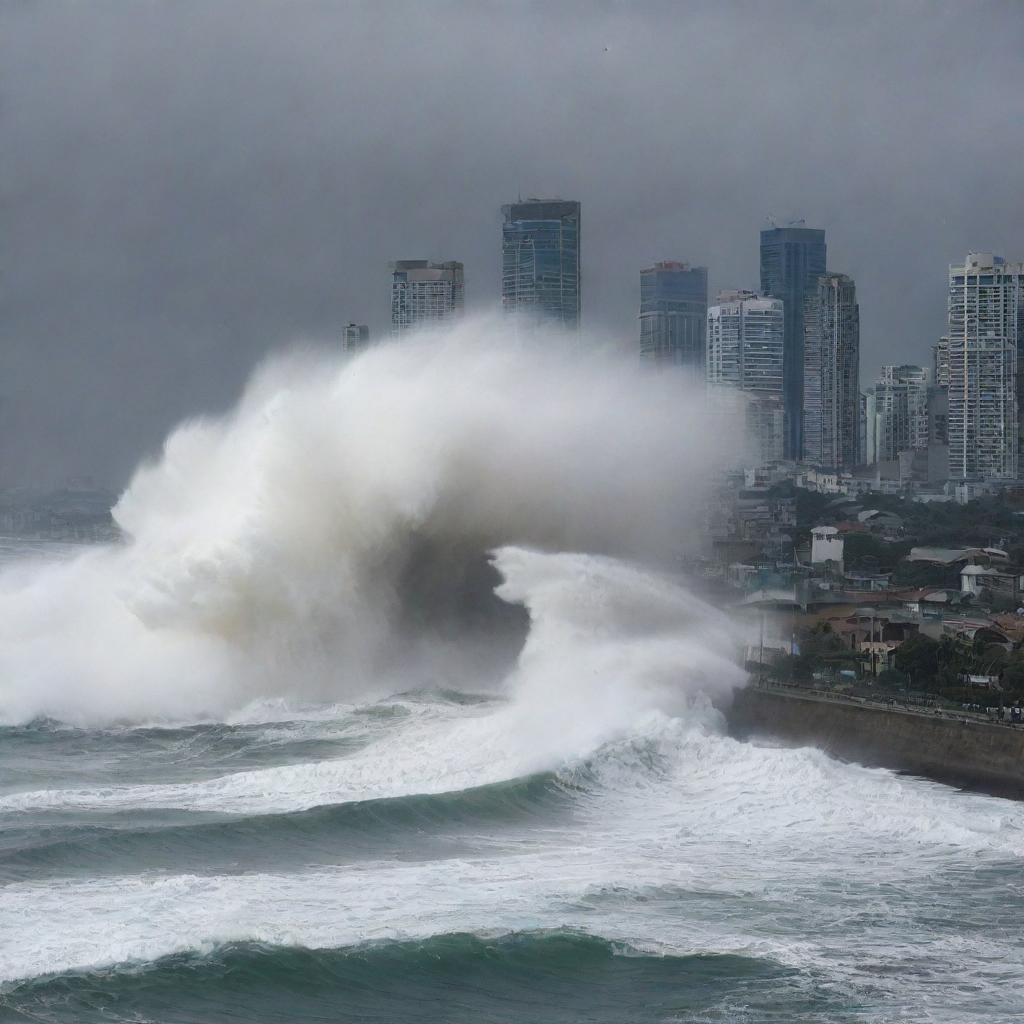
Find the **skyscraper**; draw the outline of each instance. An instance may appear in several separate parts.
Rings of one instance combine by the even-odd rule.
[[[762,231],[760,237],[760,271],[761,291],[765,294],[783,300],[785,309],[784,384],[786,416],[786,458],[800,458],[802,444],[804,312],[804,298],[815,289],[818,278],[826,272],[826,246],[824,230],[799,227],[774,227]]]
[[[345,326],[343,337],[343,350],[347,352],[356,352],[366,347],[369,342],[369,329],[367,325],[363,325],[352,322]]]
[[[391,306],[392,334],[399,334],[414,328],[433,325],[460,315],[464,307],[464,286],[463,263],[453,261],[435,264],[425,260],[405,260],[392,263],[392,291]]]
[[[1003,258],[989,253],[970,253],[963,264],[950,265],[948,295],[948,338],[949,352],[948,415],[949,471],[951,478],[1016,479],[1019,465],[1020,351],[1024,338],[1024,263],[1007,264]]]
[[[725,389],[745,392],[749,397],[745,409],[748,437],[763,463],[781,460],[784,452],[783,357],[784,333],[784,308],[781,300],[761,297],[749,291],[720,292],[716,304],[708,308],[706,381],[712,393]]]
[[[674,261],[664,261],[641,271],[640,326],[640,357],[659,364],[680,365],[704,374],[708,299],[707,292],[707,268]]]
[[[847,468],[857,464],[859,443],[859,312],[854,281],[844,274],[828,273],[819,276],[815,287],[803,302],[804,358],[802,423],[803,427],[803,460],[827,468]]]
[[[861,444],[860,459],[864,464],[871,465],[877,461],[877,409],[874,388],[868,388],[861,396]]]
[[[571,329],[578,329],[581,312],[580,265],[580,203],[576,201],[530,199],[503,206],[502,255],[502,302],[504,310],[539,320],[559,323]]]
[[[948,388],[949,384],[949,336],[942,336],[933,348],[933,382],[936,387]]]
[[[928,390],[927,372],[921,366],[902,365],[898,366],[883,366],[873,389],[876,422],[874,451],[870,453],[869,463],[895,460],[903,451],[927,449],[929,443]]]

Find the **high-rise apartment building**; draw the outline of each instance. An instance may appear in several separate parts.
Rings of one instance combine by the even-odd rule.
[[[581,312],[580,215],[580,203],[576,201],[530,199],[503,206],[502,253],[502,303],[505,310],[528,318],[560,324],[571,329],[578,329]]]
[[[658,364],[684,366],[704,375],[708,300],[706,267],[693,267],[683,262],[663,261],[641,271],[640,326],[640,357]]]
[[[861,437],[860,460],[863,464],[871,465],[877,462],[877,448],[878,424],[877,407],[874,388],[868,388],[861,396],[861,420],[860,431]]]
[[[928,391],[928,430],[929,434],[928,457],[928,482],[946,481],[949,476],[948,420],[949,404],[949,336],[942,336],[933,348],[933,382]]]
[[[919,366],[902,365],[898,366],[883,366],[873,388],[874,448],[868,454],[868,462],[883,462],[897,459],[902,451],[927,449],[929,442],[928,395],[927,371]]]
[[[854,281],[844,274],[828,273],[819,276],[816,285],[803,303],[804,355],[803,405],[802,412],[803,447],[802,458],[811,464],[827,468],[845,468],[857,465],[859,453],[859,312]]]
[[[369,343],[369,329],[367,325],[358,324],[353,322],[346,325],[343,335],[343,350],[352,353],[359,351],[367,347]]]
[[[747,393],[746,413],[749,440],[763,463],[782,460],[785,446],[784,387],[784,308],[781,300],[759,296],[753,291],[720,292],[716,304],[708,308],[706,378],[710,391],[730,390]]]
[[[826,246],[824,230],[792,226],[767,228],[760,233],[760,281],[762,293],[783,301],[785,309],[784,357],[785,361],[786,457],[796,459],[801,456],[802,436],[803,393],[804,300],[815,289],[818,278],[826,272]]]
[[[462,263],[454,261],[435,264],[425,260],[405,260],[392,263],[392,285],[391,308],[392,334],[399,334],[412,329],[434,325],[462,314],[464,307],[464,276]]]
[[[942,336],[933,348],[933,382],[935,386],[947,388],[949,384],[949,340],[948,336]]]
[[[928,415],[929,433],[928,456],[928,483],[944,483],[949,477],[948,414],[948,388],[931,386],[928,393]]]
[[[989,253],[969,253],[964,263],[950,266],[948,289],[948,344],[949,348],[948,409],[949,471],[951,478],[1016,479],[1019,465],[1020,351],[1024,338],[1024,263],[1006,263],[1004,259]]]

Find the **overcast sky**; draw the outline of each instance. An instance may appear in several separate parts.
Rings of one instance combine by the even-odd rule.
[[[335,337],[350,319],[387,329],[390,259],[459,259],[465,263],[468,305],[491,307],[499,296],[500,205],[521,194],[579,198],[583,205],[584,320],[629,341],[635,338],[640,266],[669,257],[709,265],[712,289],[758,285],[758,234],[768,215],[826,228],[830,268],[855,276],[861,308],[862,379],[869,382],[883,361],[929,362],[931,345],[944,328],[946,264],[977,248],[1024,259],[1024,4],[1019,2],[667,3],[310,2],[246,0],[0,1],[0,486],[90,473],[116,487],[180,418],[227,407],[262,354],[300,337]]]

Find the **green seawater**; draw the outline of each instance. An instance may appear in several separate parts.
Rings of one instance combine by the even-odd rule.
[[[692,1022],[1016,1021],[1024,1008],[1024,817],[1018,804],[832,761],[822,754],[738,744],[705,726],[662,718],[583,757],[540,771],[487,781],[486,766],[501,755],[472,745],[494,743],[508,705],[500,698],[440,691],[392,698],[362,706],[276,706],[248,721],[86,730],[45,721],[0,729],[0,1021],[302,1024],[306,1022]],[[479,785],[461,771],[467,758],[483,772]]]

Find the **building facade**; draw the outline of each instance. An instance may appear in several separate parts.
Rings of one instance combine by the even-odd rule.
[[[352,353],[359,351],[367,347],[369,343],[369,329],[367,325],[358,324],[353,322],[346,325],[343,335],[343,350]]]
[[[826,247],[824,230],[794,227],[764,229],[760,235],[760,284],[762,293],[783,301],[785,310],[784,358],[785,362],[786,458],[800,458],[802,444],[803,382],[804,362],[803,355],[804,335],[803,322],[804,300],[815,289],[817,280],[826,272]]]
[[[933,382],[935,386],[946,388],[949,384],[949,340],[948,336],[942,336],[933,348]]]
[[[706,378],[710,393],[744,392],[746,402],[745,411],[748,436],[756,456],[764,463],[782,460],[785,451],[784,376],[784,307],[781,300],[759,296],[752,291],[720,292],[716,303],[707,310],[707,332]]]
[[[826,468],[849,468],[858,464],[860,403],[859,396],[859,312],[854,281],[845,274],[829,273],[819,276],[815,287],[803,304],[804,366],[802,423],[803,439],[802,459],[814,465]]]
[[[643,359],[661,365],[676,365],[691,369],[703,376],[705,368],[708,297],[707,290],[707,268],[674,261],[663,261],[640,272],[641,291],[639,317],[640,325],[640,354]]]
[[[950,265],[948,285],[948,418],[949,472],[952,479],[1014,480],[1018,475],[1020,443],[1021,358],[1019,353],[1024,340],[1024,263],[1006,263],[1004,259],[989,253],[969,253],[963,264]]]
[[[503,206],[502,253],[502,305],[506,311],[539,321],[556,323],[573,330],[578,329],[581,316],[580,203],[575,201],[529,199]]]
[[[870,387],[861,396],[861,423],[860,430],[861,438],[860,461],[866,465],[873,465],[877,460],[878,436],[878,423],[877,406],[874,387]]]
[[[440,322],[461,316],[464,309],[464,279],[463,264],[456,261],[433,263],[426,260],[405,260],[392,263],[391,321],[393,334],[397,335],[417,328],[435,326]]]
[[[875,423],[874,437],[875,447],[867,461],[871,463],[896,460],[901,452],[927,449],[929,442],[928,396],[928,374],[923,367],[911,365],[883,366],[873,388]]]

